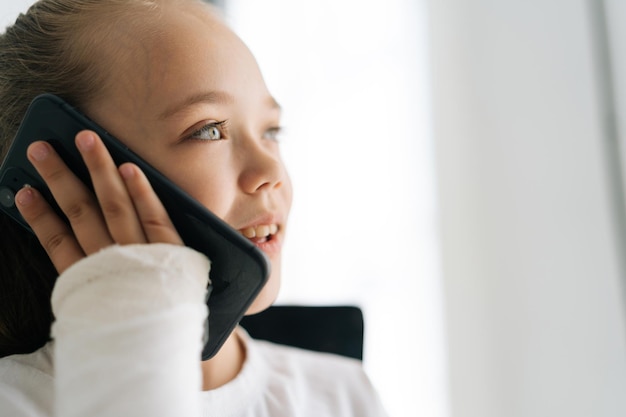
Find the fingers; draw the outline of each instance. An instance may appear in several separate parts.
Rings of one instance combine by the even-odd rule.
[[[84,257],[85,253],[75,238],[74,234],[68,225],[58,216],[41,195],[41,194],[31,187],[26,187],[17,192],[15,200],[20,213],[28,223],[37,236],[52,262],[58,272],[61,273],[71,265]]]
[[[109,233],[104,217],[95,197],[87,187],[69,170],[64,162],[49,144],[45,142],[35,142],[27,149],[27,156],[49,188],[57,203],[70,222],[74,235],[85,253],[90,254],[114,243],[113,239]],[[38,236],[49,234],[48,230],[32,228]],[[46,215],[51,216],[52,212]]]
[[[83,131],[76,136],[76,144],[89,171],[97,198],[101,215],[105,222],[112,241],[119,244],[146,243],[146,238],[141,223],[136,215],[134,205],[123,181],[119,174],[116,166],[104,145],[93,132]],[[82,228],[77,233],[77,234],[83,232]]]
[[[69,169],[49,143],[37,142],[30,145],[27,152],[28,158],[46,183],[58,205],[69,220],[70,226],[65,223],[39,193],[31,188],[21,189],[17,196],[18,209],[35,233],[49,255],[57,270],[61,272],[81,258],[113,244],[151,243],[183,244],[162,204],[152,189],[147,179],[138,167],[132,164],[125,164],[118,169],[100,138],[92,131],[83,131],[76,136],[76,144],[89,171],[95,194]]]
[[[137,214],[148,242],[157,242],[183,245],[183,242],[171,221],[168,214],[160,201],[154,192],[149,182],[141,170],[133,164],[129,163],[119,166],[119,172],[125,182],[126,187],[134,205]]]

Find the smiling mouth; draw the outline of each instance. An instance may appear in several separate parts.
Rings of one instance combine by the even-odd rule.
[[[267,225],[260,225],[256,226],[248,227],[239,231],[243,236],[255,243],[261,243],[269,241],[275,236],[279,229],[277,224],[271,224]]]

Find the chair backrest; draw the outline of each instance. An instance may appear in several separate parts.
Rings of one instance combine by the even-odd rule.
[[[364,324],[362,311],[358,307],[352,306],[285,306],[273,306],[258,314],[244,317],[240,324],[254,338],[316,351],[333,353],[361,360],[363,355]]]

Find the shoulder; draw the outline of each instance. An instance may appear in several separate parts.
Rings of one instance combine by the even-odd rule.
[[[53,404],[53,378],[52,355],[52,345],[49,343],[42,348],[30,354],[8,356],[0,359],[0,409],[12,416],[46,416],[52,414]]]

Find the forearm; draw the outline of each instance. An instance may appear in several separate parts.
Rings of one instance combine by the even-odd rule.
[[[53,293],[52,302],[56,320],[52,330],[55,343],[55,391],[57,415],[61,417],[86,416],[98,417],[127,415],[174,416],[199,416],[199,396],[201,384],[200,355],[202,344],[202,325],[207,313],[204,303],[209,264],[205,257],[185,247],[169,245],[138,245],[131,247],[113,246],[74,265],[60,276]]]

